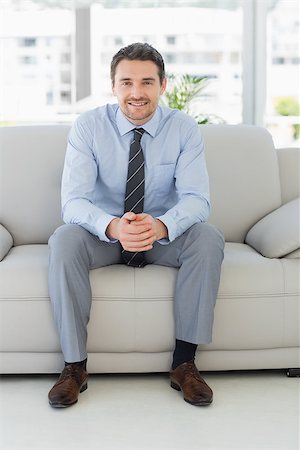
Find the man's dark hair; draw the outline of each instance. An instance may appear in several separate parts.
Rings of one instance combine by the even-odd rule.
[[[130,60],[153,61],[157,66],[161,85],[165,77],[165,68],[163,59],[160,53],[153,47],[147,43],[134,43],[120,49],[113,57],[111,64],[111,79],[113,84],[115,79],[116,68],[120,61],[125,59]]]

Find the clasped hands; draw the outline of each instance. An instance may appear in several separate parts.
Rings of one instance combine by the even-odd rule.
[[[113,219],[109,224],[107,228],[106,233],[109,238],[119,240],[124,250],[132,252],[142,252],[147,251],[153,248],[153,243],[158,240],[168,236],[168,232],[166,226],[158,219],[153,218],[151,215],[144,213],[137,214],[132,212],[126,212],[122,217]]]

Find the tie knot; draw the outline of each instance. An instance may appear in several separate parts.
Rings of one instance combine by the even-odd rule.
[[[135,128],[134,131],[134,139],[136,140],[140,140],[142,136],[145,131],[143,128]]]

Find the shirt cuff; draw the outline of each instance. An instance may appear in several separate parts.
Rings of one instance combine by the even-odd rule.
[[[164,223],[168,230],[168,238],[160,239],[162,240],[156,241],[164,245],[165,245],[175,240],[177,236],[177,225],[173,218],[169,215],[166,212],[166,214],[156,217],[158,219],[162,222]]]
[[[95,225],[96,234],[102,242],[103,241],[113,243],[117,242],[117,240],[115,239],[110,239],[106,234],[106,230],[109,224],[113,219],[118,217],[109,214],[103,213],[105,214],[101,214],[101,216],[97,221]]]

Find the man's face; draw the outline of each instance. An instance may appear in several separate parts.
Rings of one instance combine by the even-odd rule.
[[[151,61],[129,60],[124,59],[120,61],[116,68],[115,78],[112,84],[112,88],[113,94],[117,97],[120,108],[123,113],[130,122],[136,125],[142,125],[149,121],[153,116],[157,107],[160,97],[166,89],[166,79],[160,84],[158,69],[155,63]]]

